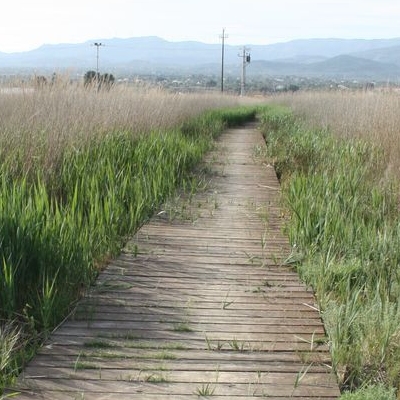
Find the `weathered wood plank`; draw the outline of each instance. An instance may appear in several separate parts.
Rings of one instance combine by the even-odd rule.
[[[267,312],[263,309],[245,309],[241,310],[228,308],[224,310],[221,302],[221,309],[209,308],[200,308],[196,307],[196,320],[200,318],[205,318],[210,321],[227,318],[231,320],[236,318],[240,320],[244,320],[248,319],[255,323],[261,318],[267,318],[270,320],[279,319],[280,321],[293,320],[295,326],[297,320],[303,321],[306,326],[308,321],[317,322],[320,324],[321,319],[314,309],[303,305],[304,310],[295,307],[294,311],[288,308],[284,308],[280,305],[269,306]],[[179,307],[140,307],[133,305],[128,305],[112,304],[105,302],[97,301],[95,302],[87,302],[81,305],[74,315],[70,319],[83,319],[90,320],[95,313],[96,317],[104,312],[110,312],[118,318],[119,313],[123,314],[127,313],[133,320],[148,316],[157,320],[168,317],[170,321],[183,319],[178,312]],[[190,310],[187,304],[186,306],[187,313]],[[292,321],[287,322],[292,323]]]
[[[44,379],[61,380],[69,379],[81,382],[84,381],[97,381],[100,385],[103,381],[136,382],[151,382],[163,384],[167,384],[174,381],[174,385],[179,384],[204,384],[211,383],[217,387],[231,384],[233,381],[237,386],[246,385],[269,386],[273,385],[290,387],[293,390],[299,388],[299,390],[311,387],[315,387],[317,392],[324,393],[327,388],[322,389],[316,386],[318,382],[321,378],[325,379],[327,374],[326,371],[313,371],[310,366],[297,388],[298,371],[290,372],[279,372],[271,371],[263,372],[254,370],[250,372],[244,371],[220,371],[218,365],[214,365],[215,371],[203,370],[168,370],[168,364],[161,365],[154,369],[149,368],[141,369],[134,368],[130,369],[122,369],[104,368],[94,363],[87,363],[87,368],[75,370],[73,365],[69,368],[64,368],[52,367],[54,368],[39,367],[32,371],[32,375],[25,374],[25,379],[40,379],[42,382]],[[332,379],[331,386],[335,384]]]
[[[84,400],[88,398],[88,393],[92,393],[94,399],[98,399],[101,395],[106,399],[105,393],[118,394],[122,396],[138,396],[144,400],[148,394],[155,395],[179,395],[194,396],[191,398],[198,398],[198,393],[206,388],[214,389],[213,395],[228,396],[230,399],[243,396],[264,397],[271,395],[282,398],[303,397],[317,398],[332,397],[333,385],[321,385],[317,383],[328,374],[306,375],[300,385],[295,386],[295,376],[289,377],[273,375],[266,384],[256,382],[252,383],[219,383],[216,379],[216,372],[211,382],[194,382],[190,383],[180,382],[152,382],[116,379],[111,380],[99,379],[64,379],[50,378],[42,379],[38,378],[33,381],[31,387],[25,389],[25,394],[36,393],[40,396],[43,391],[51,390],[54,394],[53,399],[57,399],[57,392],[73,394],[72,398],[76,398],[77,394],[84,394]],[[98,376],[100,371],[95,371]],[[21,398],[30,398],[22,396]]]
[[[225,325],[239,324],[246,325],[250,324],[255,325],[260,325],[264,330],[269,326],[278,327],[282,325],[285,326],[289,323],[294,326],[309,326],[313,325],[320,327],[320,319],[316,318],[290,317],[280,318],[278,312],[277,317],[268,316],[250,317],[245,312],[242,317],[236,316],[208,315],[208,313],[200,315],[196,312],[195,324],[202,324]],[[124,312],[123,314],[118,308],[104,307],[97,307],[93,315],[96,321],[130,321],[140,323],[168,321],[171,325],[183,321],[174,313],[165,314],[164,316],[156,315],[150,312],[147,314],[135,314]],[[88,321],[87,311],[81,315],[77,314],[71,319],[78,320]]]
[[[149,365],[166,362],[170,365],[175,364],[185,367],[193,364],[195,368],[202,365],[206,368],[210,363],[217,360],[222,370],[240,370],[251,366],[254,371],[254,363],[258,363],[261,371],[273,371],[277,368],[288,367],[288,372],[293,371],[301,365],[307,365],[312,363],[312,368],[327,368],[322,364],[329,363],[330,357],[325,351],[321,352],[309,350],[299,353],[289,351],[273,352],[243,351],[235,351],[224,345],[219,349],[207,349],[208,351],[186,348],[182,346],[174,347],[170,345],[163,347],[153,348],[127,347],[119,346],[117,341],[110,340],[111,347],[86,346],[83,353],[81,347],[68,346],[60,344],[53,344],[47,347],[46,352],[41,352],[36,356],[35,365],[48,365],[55,366],[70,365],[78,360],[83,355],[86,360],[94,359],[103,360],[106,365],[114,365],[114,361],[118,363],[122,360],[126,360],[133,366],[131,360],[135,360],[135,365],[144,361]]]
[[[64,392],[48,390],[39,393],[27,392],[17,398],[30,399],[38,399],[38,395],[41,400],[72,400],[83,399],[83,392],[81,398],[76,396],[76,391]],[[125,395],[120,393],[110,393],[104,394],[94,392],[84,391],[84,400],[131,400],[134,398],[144,398],[139,395],[134,397],[129,393]],[[163,394],[146,394],[145,400],[188,400],[193,399],[193,400],[201,398],[196,392],[191,395]],[[298,397],[295,394],[291,397],[295,399],[310,400],[320,399],[327,400],[333,400],[338,398],[333,396],[315,397],[316,396],[308,397],[302,396]],[[264,396],[251,395],[247,396],[236,396],[237,399],[244,400],[253,400],[258,397],[266,397]],[[221,396],[213,394],[212,397],[213,400],[227,400],[231,398],[223,395]],[[281,400],[287,398],[281,396],[277,397],[268,395],[268,400]]]

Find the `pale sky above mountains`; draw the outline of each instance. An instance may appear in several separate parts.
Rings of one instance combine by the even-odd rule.
[[[400,37],[400,0],[394,0],[232,0],[67,0],[5,0],[0,15],[0,51],[13,52],[30,50],[45,44],[80,43],[89,40],[103,40],[116,37],[123,38],[143,36],[158,36],[164,39],[174,41],[190,40],[219,44],[222,28],[226,29],[227,43],[235,45],[277,43],[295,39],[326,38],[376,39]]]

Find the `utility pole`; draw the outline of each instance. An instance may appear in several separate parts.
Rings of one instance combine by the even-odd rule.
[[[225,34],[225,28],[223,28],[221,37],[222,39],[222,45],[221,64],[221,92],[225,91],[224,90],[224,63],[225,45],[225,39],[229,37],[226,35]]]
[[[249,49],[244,46],[242,52],[237,55],[242,58],[242,64],[241,81],[241,85],[240,96],[244,96],[245,92],[246,76],[245,70],[247,65],[248,64],[249,64],[251,59],[250,54],[248,51]]]

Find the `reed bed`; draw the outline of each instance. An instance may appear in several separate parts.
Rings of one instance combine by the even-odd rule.
[[[376,399],[395,399],[395,392],[400,389],[400,259],[398,250],[400,246],[400,215],[398,207],[398,183],[386,176],[387,162],[384,149],[367,138],[333,133],[326,125],[322,128],[310,128],[310,123],[295,117],[290,109],[281,106],[271,108],[263,114],[262,125],[268,146],[268,157],[273,162],[282,182],[284,204],[287,211],[287,230],[293,250],[287,262],[295,267],[307,283],[315,289],[329,339],[334,367],[346,399],[373,398],[373,394],[380,393]],[[309,101],[307,96],[305,105],[313,107]],[[315,115],[313,108],[309,115]]]
[[[212,144],[214,139],[226,126],[254,118],[255,108],[239,108],[235,98],[217,96],[172,94],[149,88],[118,86],[106,91],[60,82],[56,85],[37,88],[25,88],[0,94],[0,373],[0,396],[2,388],[18,371],[47,333],[63,319],[79,296],[91,283],[108,258],[118,253],[127,237],[149,218],[159,205],[181,185],[192,187],[192,171]]]
[[[40,167],[52,172],[62,157],[65,148],[74,147],[78,148],[87,143],[102,139],[104,135],[114,132],[128,131],[134,135],[155,130],[166,130],[178,126],[187,120],[207,110],[238,105],[237,98],[212,94],[208,95],[171,93],[155,88],[142,86],[117,85],[110,90],[98,91],[96,86],[85,89],[81,84],[74,84],[61,78],[56,84],[37,88],[26,85],[20,86],[18,91],[9,90],[0,94],[0,159],[4,160],[11,159],[15,169],[19,168],[22,172]]]
[[[300,92],[289,95],[285,94],[276,99],[280,103],[289,106],[297,116],[304,118],[309,127],[315,127],[329,130],[333,134],[344,139],[359,138],[381,146],[385,152],[386,174],[400,178],[400,115],[398,111],[400,107],[400,92],[392,89],[377,89],[365,91],[356,90],[340,91]]]

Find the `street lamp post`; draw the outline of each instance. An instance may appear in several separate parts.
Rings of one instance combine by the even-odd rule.
[[[99,72],[99,50],[100,46],[103,46],[103,44],[99,42],[95,42],[94,45],[96,46],[97,50],[97,57],[96,70],[96,74],[98,80]]]

